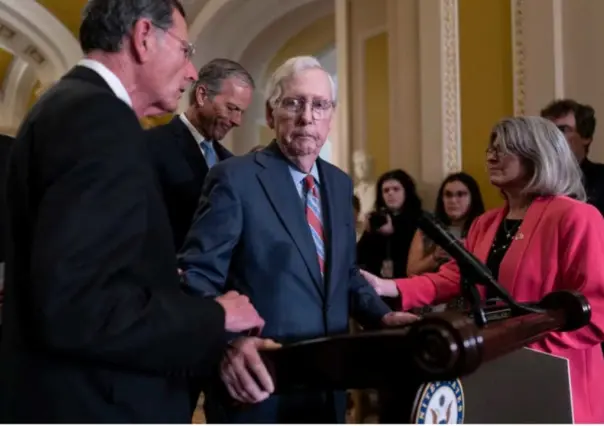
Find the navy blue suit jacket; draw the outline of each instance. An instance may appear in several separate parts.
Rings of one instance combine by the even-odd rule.
[[[175,249],[177,252],[181,248],[197,208],[204,181],[209,169],[198,144],[189,130],[178,115],[167,124],[149,129],[146,133],[152,161],[160,183],[162,195],[165,202],[173,233]],[[232,153],[218,142],[214,142],[213,146],[220,161],[232,156]]]
[[[350,315],[365,325],[376,326],[389,309],[372,288],[360,275],[356,266],[355,232],[352,207],[352,183],[349,177],[336,167],[322,160],[317,160],[321,183],[321,198],[326,240],[326,266],[325,281],[321,276],[316,251],[305,216],[304,207],[289,171],[289,164],[274,141],[267,149],[240,157],[233,157],[216,165],[207,176],[197,213],[179,259],[189,285],[203,295],[212,296],[233,289],[247,295],[266,322],[262,335],[282,343],[348,332]],[[227,418],[212,418],[212,407],[207,407],[208,421],[261,422],[328,422],[343,421],[345,410],[343,400],[334,404],[333,395],[314,394],[273,398],[258,405],[241,409],[230,406],[223,411]]]

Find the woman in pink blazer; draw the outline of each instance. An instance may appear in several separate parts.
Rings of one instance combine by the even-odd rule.
[[[595,208],[581,201],[585,199],[580,169],[562,134],[553,123],[538,117],[520,117],[501,120],[493,130],[487,152],[487,167],[491,183],[500,189],[506,198],[506,206],[486,212],[474,222],[467,236],[466,248],[486,264],[504,287],[520,302],[536,302],[552,291],[564,289],[577,290],[587,297],[592,309],[591,323],[579,330],[567,333],[553,332],[541,341],[531,344],[532,348],[567,358],[570,368],[574,422],[579,423],[604,423],[604,358],[600,344],[604,339],[604,219]],[[431,304],[445,302],[460,294],[460,273],[455,261],[450,261],[437,272],[406,279],[391,280],[381,279],[362,270],[363,274],[380,295],[387,297],[401,297],[404,310]],[[490,297],[482,291],[482,298]]]

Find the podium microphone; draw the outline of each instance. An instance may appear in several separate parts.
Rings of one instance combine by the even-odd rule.
[[[420,216],[418,222],[418,227],[436,244],[443,248],[457,263],[460,271],[463,296],[468,297],[475,319],[480,326],[486,324],[487,318],[481,306],[478,294],[476,290],[476,284],[481,284],[493,290],[502,300],[506,302],[513,312],[526,313],[541,313],[545,311],[537,305],[516,302],[507,291],[497,281],[487,267],[463,246],[459,240],[449,232],[445,228],[432,214],[424,211]]]
[[[500,287],[490,271],[487,267],[463,246],[461,242],[441,225],[437,219],[431,214],[424,211],[420,216],[418,223],[418,227],[436,244],[444,249],[457,263],[462,273],[466,270],[473,275],[476,280],[483,285],[496,288]]]

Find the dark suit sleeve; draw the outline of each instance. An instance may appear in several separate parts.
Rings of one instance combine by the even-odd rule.
[[[153,192],[150,167],[146,160],[142,130],[128,107],[111,96],[96,96],[94,101],[73,109],[63,122],[39,124],[40,128],[62,134],[55,144],[37,145],[36,149],[45,150],[45,172],[44,191],[38,208],[32,243],[31,272],[32,288],[27,290],[31,325],[43,348],[66,358],[110,364],[116,367],[168,375],[189,375],[205,374],[219,358],[225,344],[224,311],[217,302],[186,295],[179,286],[174,260],[165,259],[170,266],[163,269],[145,265],[141,260],[147,258],[154,248],[147,246],[149,235],[157,231],[149,228],[150,210],[159,208],[148,199]],[[154,275],[156,270],[167,271],[162,278]],[[168,282],[147,285],[161,278]],[[45,142],[43,133],[39,140]],[[38,131],[34,123],[32,131]]]
[[[350,226],[349,234],[346,236],[347,240],[349,272],[350,281],[351,311],[353,318],[362,325],[369,328],[380,327],[382,317],[391,311],[384,301],[380,298],[371,286],[360,274],[356,260],[356,235],[354,226]],[[350,212],[350,223],[355,224],[351,201],[347,207]],[[352,200],[352,183],[348,179],[348,200]]]
[[[207,175],[199,206],[179,257],[179,266],[185,273],[186,281],[189,287],[199,294],[206,296],[222,295],[227,278],[233,251],[239,240],[243,226],[243,216],[241,202],[236,192],[230,182],[227,168],[229,163],[217,163]]]

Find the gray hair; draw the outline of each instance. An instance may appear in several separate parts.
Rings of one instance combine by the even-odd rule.
[[[201,86],[205,87],[207,96],[212,99],[221,92],[223,82],[230,78],[237,78],[253,89],[256,87],[253,79],[249,72],[240,64],[229,59],[217,58],[204,65],[198,72],[198,77],[191,90],[189,100],[191,105],[195,103],[197,89]]]
[[[539,117],[515,117],[501,120],[493,129],[492,141],[499,140],[502,153],[511,153],[518,156],[531,166],[532,170],[531,180],[523,191],[527,195],[535,196],[544,195],[562,195],[585,201],[586,195],[582,180],[582,174],[576,158],[572,152],[562,132],[549,120]]]
[[[130,34],[136,22],[143,18],[151,20],[153,25],[163,30],[167,30],[173,27],[172,13],[175,9],[185,18],[185,12],[180,2],[176,0],[89,0],[83,11],[82,21],[79,32],[80,45],[84,53],[96,50],[113,53],[118,52],[122,49],[123,39]]]
[[[291,58],[286,61],[273,73],[268,82],[265,91],[265,100],[273,109],[282,95],[283,87],[283,83],[299,73],[311,69],[320,69],[325,71],[329,79],[332,91],[332,100],[335,104],[337,95],[335,82],[329,73],[325,70],[317,59],[312,56],[300,56]]]

